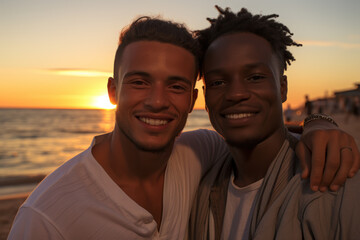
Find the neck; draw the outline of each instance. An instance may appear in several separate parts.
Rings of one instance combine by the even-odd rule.
[[[166,147],[161,151],[147,151],[139,148],[136,144],[131,141],[115,127],[114,131],[107,135],[106,139],[93,147],[92,151],[95,158],[112,179],[128,196],[138,204],[151,213],[157,223],[159,229],[160,228],[162,216],[163,196],[163,191],[166,166],[172,150],[173,143]]]
[[[109,134],[105,140],[94,146],[93,153],[95,158],[105,170],[112,179],[117,183],[131,181],[155,181],[163,176],[166,168],[167,162],[170,156],[172,148],[172,145],[167,147],[161,151],[147,151],[139,148],[118,131],[115,130]]]
[[[247,145],[244,147],[243,145],[235,146],[229,146],[229,148],[234,160],[236,168],[235,169],[235,178],[234,183],[240,187],[244,187],[261,179],[265,177],[267,171],[270,165],[275,158],[279,151],[286,137],[286,131],[285,127],[283,127],[278,129],[275,133],[271,135],[262,141],[253,145]]]

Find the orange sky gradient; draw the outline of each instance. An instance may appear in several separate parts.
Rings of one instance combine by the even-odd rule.
[[[73,1],[67,0],[55,2],[43,0],[31,1],[20,0],[16,1],[1,1],[0,6],[0,28],[2,32],[0,40],[0,107],[15,108],[111,108],[107,99],[107,78],[112,76],[113,60],[120,30],[141,14],[155,16],[160,14],[163,18],[185,23],[191,29],[201,29],[208,26],[207,17],[217,17],[217,12],[213,6],[217,3],[224,7],[228,6],[236,12],[242,7],[246,7],[253,13],[271,14],[276,13],[280,15],[278,20],[288,26],[294,34],[293,38],[305,46],[289,48],[297,60],[287,70],[289,91],[287,103],[294,107],[303,106],[305,93],[312,99],[333,95],[334,91],[354,88],[354,83],[360,82],[360,27],[360,1],[349,0],[345,3],[335,0],[320,0],[288,1],[282,0],[268,1],[264,0],[244,1],[228,1],[221,3],[211,0],[190,1],[186,0],[173,3],[164,0],[144,1],[105,0]],[[194,108],[203,109],[204,103],[201,80],[197,85],[199,97]]]

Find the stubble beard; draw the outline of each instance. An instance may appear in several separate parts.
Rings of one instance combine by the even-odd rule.
[[[118,122],[116,123],[117,127],[126,138],[140,151],[152,153],[160,153],[164,152],[169,149],[170,146],[171,148],[174,142],[174,138],[173,140],[169,140],[165,145],[157,147],[146,146],[145,144],[142,144],[137,141],[127,133],[124,129],[119,126]]]

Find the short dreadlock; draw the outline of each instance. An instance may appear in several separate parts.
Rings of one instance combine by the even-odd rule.
[[[295,59],[290,51],[286,50],[288,46],[302,46],[302,45],[293,41],[291,37],[293,35],[287,27],[281,23],[275,21],[274,18],[278,18],[278,14],[264,15],[252,15],[246,8],[242,8],[237,14],[234,13],[228,8],[223,9],[216,5],[215,7],[219,11],[219,15],[216,19],[207,18],[211,25],[211,26],[203,30],[199,30],[194,33],[201,46],[203,54],[202,53],[201,63],[203,63],[204,55],[210,44],[216,39],[222,35],[237,32],[250,32],[262,37],[270,43],[274,51],[278,56],[282,65],[282,69],[287,70],[287,65],[291,65],[291,61],[295,61]]]

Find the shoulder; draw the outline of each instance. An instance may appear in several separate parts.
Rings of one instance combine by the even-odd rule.
[[[353,178],[349,178],[345,183],[339,190],[335,192],[331,191],[321,192],[313,192],[309,187],[309,180],[302,180],[299,188],[296,190],[298,193],[300,217],[307,218],[318,218],[318,213],[323,217],[321,218],[326,218],[327,215],[329,219],[332,219],[340,217],[340,214],[356,214],[360,217],[360,207],[358,203],[360,200],[360,192],[359,188],[360,182],[360,175],[358,172]]]
[[[313,235],[315,233],[320,235],[317,236],[329,236],[329,238],[333,238],[333,236],[341,236],[340,239],[354,239],[358,237],[360,233],[360,229],[358,227],[360,223],[360,207],[359,203],[360,199],[360,193],[359,189],[360,181],[360,174],[358,173],[352,178],[347,180],[345,184],[336,192],[327,191],[325,192],[303,192],[300,203],[299,216],[302,223],[306,223],[303,231]]]
[[[76,187],[84,187],[84,185],[90,185],[95,177],[100,174],[94,174],[94,172],[98,171],[98,165],[92,154],[92,150],[93,146],[99,142],[105,135],[94,137],[94,138],[90,146],[85,150],[64,163],[47,176],[36,188],[29,197],[24,204],[36,206],[39,203],[45,202],[50,200],[50,199],[54,200],[53,196],[57,196],[66,193],[66,191],[70,191]]]
[[[204,129],[200,129],[194,131],[184,132],[176,139],[173,150],[173,156],[177,156],[182,158],[188,156],[189,154],[209,163],[211,165],[219,160],[227,156],[229,152],[227,145],[223,138],[216,132],[211,130]]]
[[[360,224],[359,219],[360,221],[360,188],[359,190],[360,182],[360,172],[358,171],[353,178],[348,178],[344,185],[343,185],[337,193],[339,196],[338,203],[341,208],[342,213],[344,213],[354,215],[355,215],[356,213],[359,224]]]
[[[171,156],[168,163],[168,168],[179,169],[183,168],[186,169],[186,175],[190,174],[193,178],[193,175],[201,176],[211,168],[214,164],[219,162],[223,162],[225,158],[229,155],[229,151],[226,143],[220,135],[214,131],[204,129],[200,129],[200,130],[185,132],[180,135],[177,139],[174,145]]]
[[[88,149],[69,160],[55,170],[51,173],[38,185],[25,202],[23,206],[31,206],[35,208],[39,207],[45,203],[49,202],[54,201],[59,197],[63,197],[62,195],[67,191],[71,191],[71,187],[72,188],[80,184],[82,182],[78,180],[85,174],[86,175],[87,170],[85,165],[87,164],[89,156],[91,153],[90,149]]]
[[[61,235],[59,224],[69,221],[67,217],[80,209],[81,208],[73,207],[82,202],[78,197],[83,192],[84,186],[80,179],[84,175],[84,171],[83,163],[86,162],[87,154],[86,150],[62,165],[44,179],[36,188],[20,208],[15,219],[14,223],[16,226],[12,232],[14,236],[25,233],[27,231],[32,236],[46,236]],[[60,237],[52,238],[50,239],[61,239]],[[36,229],[38,231],[32,231]]]
[[[201,152],[210,152],[214,150],[215,149],[219,152],[223,152],[228,151],[227,145],[222,136],[220,136],[217,132],[210,130],[204,129],[200,129],[198,130],[185,132],[180,135],[176,140],[174,146],[175,148],[180,146],[185,147],[194,151]]]
[[[196,143],[196,142],[200,143],[206,141],[204,142],[220,141],[225,143],[222,137],[216,132],[212,130],[204,129],[199,129],[197,130],[184,132],[177,138],[176,142],[181,144],[188,143]]]
[[[9,233],[8,239],[64,239],[64,235],[59,230],[51,219],[45,217],[34,209],[30,207],[21,207],[12,225],[11,231]]]
[[[317,206],[321,204],[321,207],[325,207],[329,202],[333,204],[331,208],[328,206],[330,211],[334,207],[340,207],[344,208],[346,203],[346,202],[356,204],[360,199],[360,192],[359,188],[360,184],[360,173],[358,172],[354,177],[348,178],[344,185],[336,192],[330,191],[322,192],[316,191],[318,192],[313,192],[309,187],[309,181],[304,179],[301,183],[301,191],[302,195],[301,196],[302,204],[306,207],[313,205]]]

